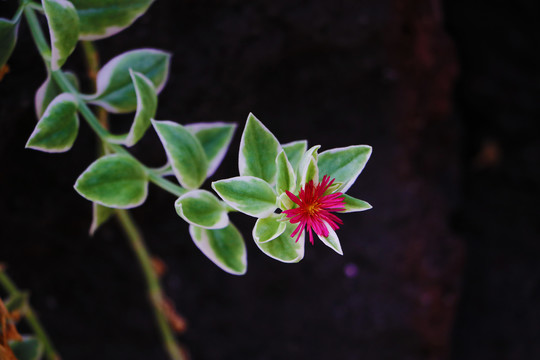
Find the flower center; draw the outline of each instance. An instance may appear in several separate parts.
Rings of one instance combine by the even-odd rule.
[[[308,204],[310,203],[305,204],[304,208],[304,212],[309,216],[316,216],[319,211],[320,211],[320,207],[318,202],[315,202],[315,203]]]

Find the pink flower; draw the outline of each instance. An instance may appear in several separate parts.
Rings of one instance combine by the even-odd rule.
[[[293,237],[298,234],[296,241],[298,241],[303,231],[307,226],[309,233],[311,245],[313,241],[312,229],[316,234],[325,238],[329,236],[328,225],[335,231],[340,227],[336,224],[344,224],[339,218],[330,212],[344,211],[344,199],[341,192],[333,193],[325,195],[325,193],[335,180],[335,179],[330,180],[329,175],[324,175],[322,181],[315,186],[312,179],[307,183],[304,188],[301,188],[297,196],[288,191],[285,192],[291,200],[299,206],[296,208],[283,211],[289,219],[291,224],[299,224],[291,235]]]

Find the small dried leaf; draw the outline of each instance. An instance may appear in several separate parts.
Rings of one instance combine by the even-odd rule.
[[[158,277],[162,277],[167,271],[167,266],[164,261],[159,258],[155,256],[154,256],[149,260],[151,260],[151,264],[154,271]]]
[[[21,336],[18,332],[13,321],[10,314],[4,304],[0,298],[0,345],[8,348],[9,350],[8,342],[12,340],[16,340],[18,341],[23,340]]]
[[[8,346],[4,346],[0,344],[0,359],[4,360],[17,360],[15,356],[11,350]]]
[[[184,317],[178,314],[176,310],[174,305],[170,299],[164,297],[162,301],[161,308],[169,323],[171,327],[176,333],[180,334],[185,332],[187,328],[187,322]]]
[[[10,69],[8,65],[6,64],[5,64],[1,67],[0,68],[0,81],[2,80],[7,73],[9,73]]]

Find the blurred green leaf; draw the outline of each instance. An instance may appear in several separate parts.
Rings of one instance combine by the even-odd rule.
[[[77,101],[73,95],[68,93],[64,93],[57,96],[48,106],[43,115],[37,124],[25,147],[41,151],[54,153],[68,151],[72,146],[77,136],[79,127],[79,120],[77,114]]]
[[[16,43],[19,22],[2,18],[0,18],[0,68],[2,68],[7,62],[12,53]]]
[[[38,360],[42,357],[43,351],[43,346],[36,337],[23,337],[23,341],[10,341],[9,345],[15,356],[19,360]]]
[[[90,228],[89,232],[92,236],[98,228],[103,224],[111,217],[114,212],[114,209],[104,206],[94,202],[92,205],[92,222]]]
[[[41,118],[45,110],[52,100],[63,92],[54,80],[53,82],[49,74],[44,82],[36,92],[34,100],[35,109],[38,119]],[[79,83],[75,73],[65,71],[64,74],[73,87],[78,90],[79,88]]]
[[[121,31],[132,24],[137,18],[144,14],[154,0],[70,0],[75,5],[80,21],[80,39],[85,40],[95,40],[105,38],[113,35]]]
[[[76,46],[79,34],[79,19],[75,8],[71,2],[66,0],[42,0],[44,12],[47,19],[50,33],[52,55],[51,56],[51,69],[54,71],[59,69],[65,62]]]

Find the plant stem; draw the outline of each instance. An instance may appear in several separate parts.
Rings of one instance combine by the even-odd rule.
[[[143,237],[127,210],[116,210],[115,213],[124,232],[132,248],[136,255],[145,278],[148,291],[148,298],[150,299],[157,324],[162,336],[164,347],[172,359],[177,360],[182,360],[183,358],[168,320],[163,311],[163,292],[157,275],[151,263],[151,259],[144,243]],[[88,75],[96,91],[96,80],[99,67],[99,55],[94,45],[91,41],[83,41],[82,46],[86,61]],[[98,114],[99,122],[104,128],[108,128],[108,113],[102,108],[98,108]],[[103,147],[107,145],[101,138],[100,142]]]
[[[162,335],[164,345],[172,360],[186,360],[176,342],[173,332],[163,311],[164,297],[158,279],[151,264],[149,256],[140,233],[126,210],[116,210],[116,214],[131,245],[137,256],[146,281],[150,300],[152,304],[157,323]],[[103,143],[113,152],[133,157],[126,149],[119,145],[108,143],[107,139],[110,135],[106,128],[106,121],[99,121],[82,98],[79,92],[70,84],[65,75],[61,70],[51,72],[51,76],[61,89],[74,95],[78,101],[78,110]],[[25,7],[24,12],[37,47],[49,71],[50,71],[50,49],[33,9]],[[187,192],[183,188],[165,179],[156,171],[141,164],[145,170],[149,180],[165,190],[179,196]],[[89,66],[97,66],[97,54],[91,43],[83,43]]]
[[[99,71],[99,54],[94,45],[92,41],[82,41],[81,43],[85,57],[87,70],[87,74],[90,80],[93,87],[92,91],[97,91],[97,84],[96,84],[98,69]],[[108,118],[108,114],[106,110],[101,107],[97,107],[97,116],[98,120],[102,127],[108,130],[109,128]]]
[[[38,20],[33,9],[28,6],[25,6],[24,11],[25,16],[29,25],[30,30],[37,47],[42,57],[45,62],[47,67],[50,68],[50,63],[51,51],[49,47],[48,43],[39,24]]]
[[[26,309],[24,314],[25,318],[32,330],[44,347],[45,355],[48,360],[59,360],[60,357],[51,342],[46,332],[37,317],[35,313],[30,304],[26,304]],[[19,290],[13,282],[0,266],[0,283],[2,286],[10,296],[17,296],[21,294]]]
[[[107,143],[107,147],[113,152],[129,156],[138,161],[148,175],[148,179],[161,188],[177,196],[187,193],[186,190],[179,186],[160,176],[158,172],[149,168],[141,163],[136,159],[125,149],[119,145],[108,143],[107,139],[111,134],[101,125],[99,121],[81,97],[79,92],[75,89],[67,79],[65,75],[60,69],[51,73],[52,77],[63,91],[73,94],[78,101],[78,110],[89,125],[103,142]],[[43,32],[35,15],[34,10],[27,6],[24,10],[25,15],[29,25],[33,38],[44,61],[50,71],[50,49],[44,36]]]
[[[96,91],[96,84],[97,74],[99,67],[99,56],[97,51],[92,41],[82,41],[81,43],[85,57],[86,64],[88,77],[90,78],[93,89],[91,90]]]
[[[152,304],[157,324],[161,332],[164,345],[172,359],[177,360],[184,360],[186,359],[182,353],[176,341],[173,333],[166,317],[162,310],[164,305],[164,299],[157,275],[154,270],[151,263],[151,259],[144,243],[142,236],[136,226],[128,212],[125,210],[116,209],[115,212],[124,232],[129,241],[132,248],[136,255],[145,278],[147,284],[149,299]]]

